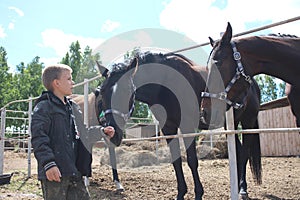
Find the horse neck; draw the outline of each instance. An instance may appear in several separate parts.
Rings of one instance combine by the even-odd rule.
[[[140,87],[136,90],[135,99],[142,102],[147,104],[150,105],[156,104],[159,100],[160,95],[159,94],[161,90],[161,86],[152,84],[148,84]]]
[[[299,84],[300,71],[300,67],[296,66],[300,64],[300,54],[297,52],[300,52],[300,40],[288,38],[284,40],[282,38],[261,36],[261,37],[256,36],[238,40],[237,43],[237,49],[241,52],[242,60],[246,72],[252,76],[259,74],[265,74],[273,76],[293,84]],[[295,45],[291,45],[292,42]]]
[[[149,70],[147,70],[147,66],[141,64],[141,66],[134,78],[134,82],[138,89],[136,93],[136,100],[149,104],[156,104],[161,102],[163,98],[168,98],[165,94],[165,89],[164,84],[165,78],[168,74],[159,74],[162,78],[160,81],[161,85],[157,85],[151,84],[147,85],[143,85],[147,80],[152,79],[151,76],[156,76],[159,72],[152,72]],[[179,59],[179,60],[174,59],[174,60],[164,62],[159,64],[161,64],[169,66],[179,72],[190,84],[196,94],[200,103],[201,99],[201,94],[205,89],[205,81],[207,74],[205,67],[197,66],[191,66],[189,61],[185,62]]]

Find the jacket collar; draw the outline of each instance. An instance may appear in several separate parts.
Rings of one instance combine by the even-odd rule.
[[[64,103],[55,95],[54,94],[52,91],[43,91],[40,97],[36,100],[35,105],[41,101],[46,100],[50,101],[58,105],[64,105]],[[66,97],[63,98],[65,98],[65,102],[68,102],[66,103],[72,105],[72,101],[70,101],[70,99]]]

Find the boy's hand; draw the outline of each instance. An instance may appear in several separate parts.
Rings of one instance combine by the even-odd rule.
[[[114,128],[112,126],[108,126],[102,129],[105,134],[110,138],[112,138],[114,136],[115,132]]]
[[[55,167],[52,167],[46,171],[46,175],[48,180],[50,181],[54,181],[58,182],[62,181],[60,179],[61,175],[60,171],[57,166],[53,166]]]

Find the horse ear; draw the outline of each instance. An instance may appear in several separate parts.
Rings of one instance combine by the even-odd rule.
[[[139,58],[135,57],[134,58],[131,62],[129,66],[129,69],[134,69],[132,75],[133,77],[135,75],[138,69],[138,59]]]
[[[98,62],[97,60],[96,63],[98,67],[99,72],[100,72],[103,77],[107,78],[108,74],[108,72],[109,70]]]
[[[210,43],[212,47],[214,46],[215,42],[211,37],[209,37]]]
[[[229,44],[232,38],[232,28],[230,23],[228,22],[226,30],[221,39],[221,45]]]

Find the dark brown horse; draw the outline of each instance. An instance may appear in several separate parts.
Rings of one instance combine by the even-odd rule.
[[[251,77],[258,74],[267,74],[279,78],[292,85],[292,89],[289,97],[293,112],[296,116],[300,115],[299,105],[293,103],[295,97],[297,93],[297,88],[300,88],[300,38],[295,36],[287,35],[253,36],[241,38],[236,38],[232,39],[232,29],[229,22],[227,28],[220,41],[215,42],[210,38],[213,48],[208,60],[208,65],[209,73],[207,81],[207,92],[203,93],[203,97],[212,97],[210,98],[204,98],[202,102],[202,111],[205,121],[216,125],[223,122],[224,118],[224,109],[225,104],[223,100],[237,101],[242,93],[248,93],[249,89],[252,84]],[[221,95],[224,98],[217,98]]]
[[[100,89],[100,93],[102,97],[101,105],[101,109],[105,111],[105,117],[108,124],[114,126],[118,134],[123,133],[124,128],[126,121],[130,116],[133,110],[134,100],[138,100],[142,102],[147,103],[160,125],[164,135],[176,135],[179,128],[183,134],[193,132],[197,129],[208,129],[209,127],[200,121],[200,110],[201,94],[205,89],[205,79],[207,73],[204,67],[195,66],[193,62],[181,55],[175,54],[166,56],[162,54],[148,52],[139,54],[129,65],[121,63],[115,64],[113,69],[109,72],[100,68],[100,71],[104,71],[103,75],[107,77]],[[260,146],[258,134],[243,136],[243,145],[236,135],[237,149],[237,155],[238,174],[240,182],[239,187],[242,195],[247,195],[246,172],[246,163],[250,158],[251,169],[256,180],[259,184],[261,180]],[[241,122],[243,128],[258,128],[257,117],[259,106],[260,93],[257,85],[253,84],[249,93],[244,101],[245,105],[241,108],[238,103],[232,102],[233,105],[240,108],[235,110],[235,125]],[[182,168],[182,162],[178,139],[168,139],[167,142],[169,146],[173,165],[177,180],[177,186],[178,192],[177,199],[183,199],[187,191],[187,187]],[[202,199],[204,191],[198,173],[198,160],[196,154],[195,138],[184,138],[184,142],[187,155],[187,161],[193,175],[194,181],[194,185],[195,199]]]

